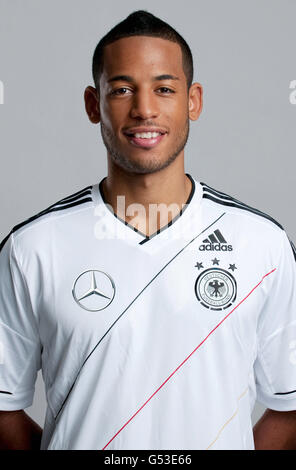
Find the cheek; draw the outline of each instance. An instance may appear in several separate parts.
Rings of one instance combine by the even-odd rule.
[[[164,104],[163,109],[162,116],[164,116],[168,123],[170,123],[172,127],[178,127],[184,123],[185,123],[188,117],[188,105],[187,101],[183,100],[179,100],[177,101],[171,101],[170,103]]]
[[[106,101],[101,106],[100,111],[101,115],[101,119],[104,125],[109,128],[114,130],[115,131],[122,126],[123,126],[126,120],[127,113],[125,111],[122,106],[116,106],[113,104],[111,104]]]
[[[183,133],[184,129],[187,125],[188,119],[188,113],[186,109],[181,112],[179,108],[175,113],[172,113],[165,115],[165,118],[163,122],[166,122],[170,130],[175,132],[177,134]]]
[[[109,109],[103,108],[101,111],[101,121],[104,125],[104,126],[110,130],[114,130],[115,131],[117,127],[117,122],[116,115],[111,114]]]

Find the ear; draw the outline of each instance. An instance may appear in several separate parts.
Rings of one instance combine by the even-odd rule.
[[[85,89],[84,94],[85,108],[88,115],[89,119],[92,123],[96,124],[100,122],[99,100],[97,89],[91,86],[89,86]]]
[[[203,89],[200,83],[193,83],[190,88],[189,90],[188,105],[189,116],[190,120],[194,121],[197,120],[202,110],[203,104]]]

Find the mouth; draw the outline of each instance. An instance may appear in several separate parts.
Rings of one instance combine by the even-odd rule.
[[[165,132],[159,132],[153,131],[151,132],[144,132],[128,133],[124,133],[124,134],[129,142],[131,144],[137,147],[142,148],[153,148],[157,146],[165,137],[167,133]]]

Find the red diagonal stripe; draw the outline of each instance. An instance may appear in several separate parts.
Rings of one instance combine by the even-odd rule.
[[[142,409],[153,397],[168,381],[187,360],[192,356],[194,352],[198,350],[202,345],[221,324],[241,305],[252,293],[263,281],[266,277],[273,273],[276,269],[275,267],[273,270],[263,276],[261,280],[235,307],[218,323],[202,341],[184,360],[169,376],[160,386],[146,401],[132,416],[118,431],[109,441],[103,448],[104,451],[106,448],[115,438],[129,423]]]

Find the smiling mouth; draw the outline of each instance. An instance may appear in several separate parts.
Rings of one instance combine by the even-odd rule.
[[[154,132],[143,132],[141,133],[129,134],[125,133],[125,135],[130,143],[135,146],[141,148],[153,148],[159,144],[163,139],[165,137],[166,133]]]

